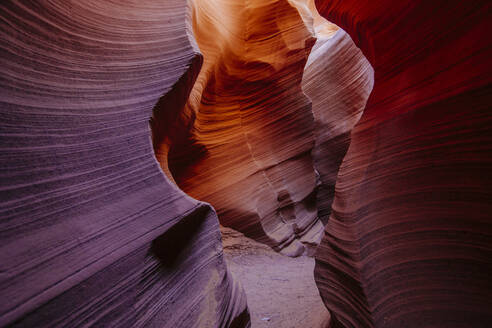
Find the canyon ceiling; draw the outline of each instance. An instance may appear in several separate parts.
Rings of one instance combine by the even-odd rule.
[[[0,165],[0,327],[251,327],[246,296],[240,282],[229,271],[223,253],[219,224],[233,228],[287,256],[309,255],[316,259],[314,277],[325,306],[331,313],[330,327],[492,327],[492,38],[492,5],[491,1],[289,0],[166,0],[82,1],[4,1],[0,3]]]

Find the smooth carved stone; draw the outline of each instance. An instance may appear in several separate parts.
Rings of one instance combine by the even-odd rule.
[[[205,62],[184,110],[175,120],[170,132],[155,146],[163,168],[168,166],[177,184],[192,197],[209,202],[216,208],[222,224],[240,231],[289,255],[298,255],[320,242],[323,226],[317,215],[315,192],[316,180],[311,153],[314,144],[313,117],[310,103],[300,87],[304,66],[315,40],[312,31],[313,19],[306,12],[302,18],[299,11],[285,0],[224,1],[196,0],[193,12],[194,32]],[[312,20],[307,28],[304,20]]]
[[[319,184],[317,192],[317,202],[318,214],[322,222],[326,224],[330,214],[338,171],[350,143],[350,132],[355,124],[359,120],[373,86],[374,80],[374,74],[371,66],[360,50],[355,45],[349,35],[340,29],[333,37],[319,37],[310,55],[305,68],[302,85],[303,90],[312,102],[312,108],[315,121],[315,145],[313,151],[314,166],[319,175]]]
[[[128,2],[86,1],[5,1],[1,3],[0,78],[1,215],[0,226],[0,326],[23,327],[71,327],[84,326],[107,327],[249,327],[249,320],[244,293],[228,272],[224,262],[217,216],[210,206],[189,198],[164,176],[153,154],[148,120],[154,106],[157,118],[167,109],[171,114],[182,107],[200,67],[201,57],[189,37],[186,24],[187,1],[144,1]]]
[[[375,84],[363,114],[352,132],[350,146],[339,173],[331,216],[326,227],[326,234],[317,252],[316,280],[325,304],[333,315],[333,325],[339,327],[492,327],[492,308],[489,303],[492,292],[492,227],[491,223],[492,203],[492,113],[489,108],[492,101],[492,47],[490,35],[492,25],[490,1],[366,1],[358,0],[328,1],[320,0],[316,2],[321,14],[348,32],[375,69]]]

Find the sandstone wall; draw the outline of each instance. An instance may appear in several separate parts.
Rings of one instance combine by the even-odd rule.
[[[328,1],[318,0],[317,5],[321,14],[347,31],[375,69],[374,87],[362,116],[352,132],[350,147],[339,172],[331,216],[326,227],[326,234],[317,253],[316,279],[325,304],[333,314],[335,327],[489,327],[492,322],[492,313],[490,305],[492,264],[491,195],[492,147],[491,82],[492,78],[490,30],[492,26],[490,2],[484,1]]]
[[[149,122],[154,106],[157,117],[165,110],[170,114],[183,107],[202,60],[187,27],[187,1],[92,1],[5,1],[1,3],[0,76],[1,219],[0,224],[0,326],[25,327],[72,327],[85,326],[110,327],[249,327],[249,320],[244,293],[228,272],[224,262],[217,216],[210,206],[189,198],[166,178],[153,155]]]

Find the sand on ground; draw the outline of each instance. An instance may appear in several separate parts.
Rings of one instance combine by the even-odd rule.
[[[240,281],[246,293],[252,322],[252,328],[324,328],[328,326],[330,316],[322,301],[315,283],[313,274],[314,266],[314,261],[313,257],[302,256],[295,258],[284,256],[274,251],[269,247],[246,237],[242,234],[229,228],[221,227],[225,257],[230,271],[236,279]]]

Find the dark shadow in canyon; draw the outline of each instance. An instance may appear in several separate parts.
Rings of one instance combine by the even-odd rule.
[[[152,241],[151,248],[151,252],[160,262],[163,266],[171,268],[174,266],[175,262],[182,259],[182,254],[185,256],[191,254],[185,250],[190,245],[192,245],[193,238],[200,229],[200,228],[203,223],[203,218],[205,218],[210,210],[207,206],[199,206],[190,213],[180,220],[163,234]]]

